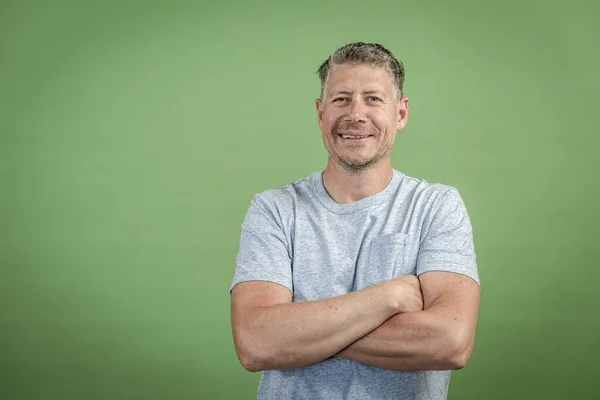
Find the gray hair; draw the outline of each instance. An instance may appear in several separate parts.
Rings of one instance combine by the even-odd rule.
[[[379,44],[371,43],[356,42],[345,45],[339,48],[322,63],[317,72],[321,82],[321,100],[324,100],[325,90],[330,71],[335,69],[340,66],[349,64],[354,65],[366,64],[366,65],[382,67],[386,69],[390,75],[394,88],[396,99],[399,100],[402,96],[403,87],[405,75],[405,70],[403,64],[393,56],[391,52]]]

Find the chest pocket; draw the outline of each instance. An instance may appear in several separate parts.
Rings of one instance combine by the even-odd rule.
[[[357,264],[357,268],[355,273],[354,290],[358,290],[366,288],[387,280],[415,273],[415,266],[409,253],[408,234],[393,233],[380,236],[372,240],[369,244],[366,253],[366,257],[362,257]]]

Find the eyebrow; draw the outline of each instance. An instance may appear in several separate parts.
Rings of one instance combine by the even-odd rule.
[[[383,90],[377,89],[368,89],[361,92],[363,94],[377,94],[383,96],[385,96],[385,92]],[[353,92],[349,90],[343,89],[341,90],[331,92],[330,96],[341,95],[339,94],[349,95],[353,94]]]

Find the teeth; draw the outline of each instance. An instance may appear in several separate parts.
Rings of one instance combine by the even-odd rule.
[[[342,134],[341,136],[346,139],[361,139],[367,137],[365,136],[360,136],[348,135],[344,135]]]

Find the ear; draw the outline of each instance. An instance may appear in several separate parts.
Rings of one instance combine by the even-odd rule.
[[[323,103],[320,98],[315,99],[315,103],[318,119],[319,126],[321,126],[322,122],[323,111],[324,111]]]
[[[407,122],[408,116],[409,106],[408,108],[409,98],[407,97],[403,97],[398,101],[397,106],[397,111],[398,109],[397,118],[398,116],[397,125],[397,130],[399,130],[403,129]]]

